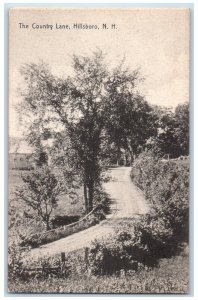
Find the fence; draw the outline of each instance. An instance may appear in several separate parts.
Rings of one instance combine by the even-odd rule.
[[[94,212],[95,212],[100,208],[100,204],[94,208],[94,209],[81,219],[71,224],[62,226],[42,233],[32,235],[22,241],[21,246],[27,246],[29,245],[33,247],[37,247],[40,245],[49,243],[68,236],[72,234],[80,231],[96,224],[99,223],[99,219],[94,216]]]
[[[71,267],[69,263],[69,258],[67,257],[65,252],[61,252],[60,255],[60,259],[55,261],[56,265],[57,266],[53,266],[52,267],[53,261],[46,260],[40,261],[40,265],[36,267],[31,266],[23,268],[23,272],[27,273],[28,276],[40,276],[45,277],[54,275],[58,277],[66,277],[71,273],[72,273]],[[89,252],[89,248],[85,247],[87,248],[82,249],[83,251],[82,259],[83,259],[85,266],[85,271],[88,271],[89,262],[88,258]],[[75,266],[77,268],[76,263]]]

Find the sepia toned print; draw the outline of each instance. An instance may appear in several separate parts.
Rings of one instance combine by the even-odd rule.
[[[189,9],[41,9],[25,8],[10,8],[9,21],[9,195],[8,218],[8,289],[10,293],[136,294],[189,294]]]

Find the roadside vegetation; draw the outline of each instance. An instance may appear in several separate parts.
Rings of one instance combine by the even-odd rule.
[[[152,215],[160,220],[164,223],[164,230],[169,230],[172,238],[175,242],[184,241],[188,242],[189,218],[189,164],[177,163],[171,160],[167,161],[162,161],[157,157],[155,153],[149,152],[143,152],[134,163],[131,174],[132,179],[139,188],[144,191],[146,199],[152,207]]]
[[[61,257],[56,257],[43,259],[42,261],[32,262],[30,266],[34,267],[39,266],[43,272],[33,271],[23,272],[21,267],[15,268],[15,273],[11,268],[10,278],[8,285],[8,290],[13,293],[87,293],[112,293],[123,294],[127,293],[132,294],[154,293],[165,294],[187,294],[189,287],[188,276],[189,278],[189,267],[188,269],[189,260],[188,247],[186,247],[179,254],[171,258],[163,258],[159,260],[158,266],[151,268],[142,268],[138,270],[125,270],[123,269],[111,275],[94,275],[89,272],[84,249],[69,253],[65,264],[66,268],[61,267]],[[58,267],[57,269],[52,271],[49,266]]]
[[[67,254],[66,261],[62,262],[59,256],[51,257],[36,261],[24,260],[26,254],[19,251],[17,255],[11,254],[10,271],[13,282],[11,290],[13,291],[17,281],[17,290],[23,292],[40,292],[44,291],[55,293],[112,293],[122,293],[188,293],[189,284],[188,279],[188,185],[189,170],[187,165],[177,164],[171,161],[163,162],[149,151],[141,154],[134,163],[131,173],[132,178],[138,187],[142,189],[151,207],[150,213],[136,218],[118,222],[115,234],[101,240],[96,240],[92,243],[91,247]],[[41,272],[33,271],[32,269],[40,267]],[[50,271],[53,266],[56,270]],[[15,260],[18,254],[18,261]],[[16,272],[15,277],[13,270]]]
[[[10,284],[10,291],[14,293],[75,293],[79,294],[82,293],[127,294],[183,294],[187,293],[189,284],[187,279],[188,277],[188,256],[184,254],[170,259],[162,259],[158,268],[154,268],[151,270],[142,270],[135,273],[125,272],[127,273],[122,272],[116,275],[108,276],[110,275],[98,276],[76,275],[71,277],[63,278],[57,278],[52,276],[47,279],[38,279],[34,278],[29,281],[25,281],[17,280]]]
[[[141,154],[134,163],[132,169],[131,176],[137,186],[143,190],[146,198],[151,208],[149,213],[133,219],[124,225],[120,225],[111,239],[95,241],[90,250],[90,255],[89,260],[92,273],[98,275],[113,274],[121,270],[131,270],[136,271],[159,266],[160,259],[173,257],[179,255],[188,248],[189,228],[189,165],[178,165],[171,161],[163,162],[152,152],[146,152]]]
[[[188,163],[189,147],[188,118],[189,112],[187,103],[178,106],[175,110],[150,105],[138,90],[138,84],[142,80],[139,70],[128,70],[123,61],[113,69],[107,69],[105,62],[105,57],[101,51],[95,51],[91,57],[81,56],[72,57],[73,77],[55,78],[46,64],[26,64],[21,69],[21,74],[24,79],[25,87],[21,92],[24,101],[18,109],[26,128],[25,140],[33,150],[34,169],[26,171],[12,170],[10,180],[13,184],[10,189],[9,210],[9,288],[10,292],[107,293],[188,293],[188,269],[189,177],[189,167]],[[136,186],[143,191],[151,209],[148,214],[118,222],[115,232],[107,239],[95,240],[90,247],[70,254],[66,258],[48,257],[41,261],[29,261],[26,246],[35,247],[67,236],[96,224],[105,218],[110,208],[110,200],[103,190],[103,183],[108,180],[108,167],[122,165],[131,167],[131,177]],[[185,156],[187,164],[177,159]]]

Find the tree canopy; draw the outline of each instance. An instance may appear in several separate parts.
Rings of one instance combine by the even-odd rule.
[[[157,147],[160,152],[162,156],[167,154],[171,158],[175,158],[183,155],[188,156],[189,154],[189,106],[188,102],[183,104],[179,104],[175,109],[175,111],[170,110],[172,109],[157,106],[153,108],[156,116],[156,121],[157,135],[153,138],[152,143],[152,147]]]
[[[135,155],[139,154],[146,145],[148,140],[152,138],[167,152],[173,145],[172,140],[168,141],[173,130],[174,139],[176,134],[182,148],[184,144],[183,141],[184,127],[181,121],[181,116],[185,114],[181,107],[176,110],[174,120],[172,125],[172,116],[168,113],[163,115],[161,111],[157,114],[137,88],[141,78],[139,70],[131,70],[126,67],[123,61],[112,69],[108,68],[102,51],[97,50],[90,56],[79,56],[73,55],[72,60],[73,74],[60,79],[52,74],[49,67],[45,63],[35,64],[25,64],[21,69],[21,73],[24,79],[25,87],[21,92],[24,100],[19,109],[25,123],[27,141],[34,147],[38,160],[41,165],[47,162],[45,154],[51,157],[51,164],[70,170],[79,176],[80,181],[84,188],[85,207],[87,212],[92,210],[94,203],[94,193],[101,185],[103,178],[103,171],[108,162],[114,160],[119,161],[123,151],[126,158],[126,163],[131,164]],[[175,134],[174,125],[178,123],[178,130]],[[161,133],[158,132],[161,126]]]

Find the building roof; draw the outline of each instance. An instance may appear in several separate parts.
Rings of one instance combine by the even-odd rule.
[[[9,151],[10,155],[11,153],[26,154],[30,154],[34,152],[32,147],[28,145],[29,144],[25,141],[18,138],[11,138],[13,137],[9,138]]]

